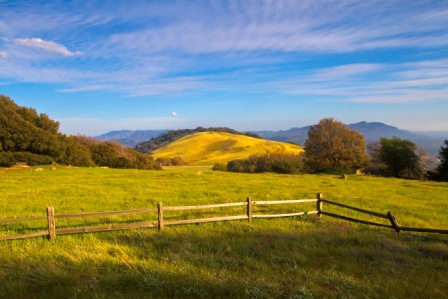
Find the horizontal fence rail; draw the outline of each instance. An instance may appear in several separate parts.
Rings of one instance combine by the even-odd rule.
[[[0,220],[0,223],[20,222],[27,221],[36,220],[40,220],[47,219],[47,217],[43,216],[37,216],[37,217],[19,218],[12,219],[8,219]]]
[[[67,214],[63,214],[55,215],[55,218],[77,218],[86,217],[105,216],[124,215],[133,214],[144,213],[155,212],[158,210],[155,208],[148,208],[146,209],[126,210],[122,211],[104,212],[97,212],[85,213]]]
[[[38,220],[47,220],[47,230],[33,233],[14,236],[6,236],[0,237],[0,240],[12,240],[46,236],[51,240],[56,238],[56,235],[63,235],[85,233],[101,232],[142,228],[156,228],[161,232],[165,226],[175,225],[196,224],[201,223],[225,221],[246,220],[251,224],[253,218],[274,218],[293,217],[307,215],[327,216],[339,219],[363,224],[393,229],[398,232],[405,231],[448,234],[448,230],[438,229],[404,227],[399,225],[392,211],[384,214],[351,206],[324,199],[319,192],[316,199],[283,200],[265,201],[254,201],[249,198],[244,202],[189,206],[170,206],[164,207],[162,202],[157,203],[157,208],[149,208],[129,210],[105,212],[96,212],[65,214],[55,214],[54,207],[47,207],[47,216],[40,216],[24,218],[6,219],[0,220],[0,224]],[[63,219],[93,217],[130,215],[139,214],[147,214],[151,215],[153,212],[155,220],[132,223],[109,225],[92,226],[76,228],[56,228],[56,219]],[[228,216],[175,220],[167,220],[163,217],[165,212],[236,207],[245,207],[245,214]],[[253,214],[253,205],[267,205],[290,204],[311,203],[316,202],[316,210],[301,212],[270,214]],[[389,220],[390,224],[383,224],[354,218],[323,211],[323,203],[336,206],[383,219]]]
[[[354,207],[332,201],[323,199],[321,194],[316,195],[318,198],[317,203],[319,214],[353,222],[369,225],[383,227],[393,229],[397,232],[405,231],[418,232],[433,233],[448,234],[448,230],[442,229],[421,228],[417,228],[405,227],[399,225],[395,217],[394,213],[388,210],[387,214],[383,214]],[[388,225],[362,220],[323,211],[322,206],[323,203],[329,204],[356,211],[361,213],[370,215],[389,220],[390,225]]]

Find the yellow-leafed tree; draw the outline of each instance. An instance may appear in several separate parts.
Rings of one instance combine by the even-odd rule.
[[[308,138],[305,143],[304,149],[305,149],[306,164],[312,172],[328,172],[332,173],[339,172],[352,172],[363,165],[367,160],[367,155],[365,151],[365,145],[364,136],[360,133],[350,129],[342,123],[332,118],[326,118],[321,120],[318,124],[311,127],[308,133]]]

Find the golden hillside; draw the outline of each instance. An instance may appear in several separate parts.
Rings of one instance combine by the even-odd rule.
[[[212,165],[217,162],[222,163],[237,159],[245,159],[253,155],[278,154],[286,153],[293,154],[297,154],[303,151],[301,147],[297,145],[286,143],[259,139],[246,136],[220,132],[200,132],[183,137],[153,152],[152,155],[155,159],[162,157],[167,158],[180,157],[189,164],[194,165]]]

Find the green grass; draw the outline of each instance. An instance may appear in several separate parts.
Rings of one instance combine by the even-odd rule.
[[[104,233],[59,236],[53,241],[41,238],[0,242],[0,298],[157,298],[176,297],[211,298],[448,298],[448,236],[438,234],[396,233],[392,230],[355,224],[327,217],[304,216],[295,218],[273,219],[254,219],[252,224],[242,221],[166,227],[161,233],[152,228]],[[319,191],[328,199],[378,212],[394,211],[400,225],[448,229],[448,184],[350,175],[346,181],[332,175],[237,174],[184,168],[155,171],[121,170],[56,166],[56,170],[36,171],[0,169],[0,219],[45,215],[45,206],[54,206],[57,213],[95,212],[154,207],[160,201],[166,206],[235,202],[243,201],[249,196],[254,200],[272,200],[314,198]],[[156,219],[156,215],[140,215],[134,217],[105,217],[57,222],[57,226],[86,225],[90,222],[107,223]],[[45,221],[35,221],[22,224],[0,224],[0,236],[31,232],[45,227]],[[314,204],[260,206],[257,213],[300,211],[313,210]],[[352,216],[357,214],[324,204],[324,210]],[[237,209],[215,209],[209,213],[244,213],[244,206]],[[191,216],[184,213],[166,212],[164,216],[185,218]],[[369,216],[359,216],[370,221],[379,221]]]

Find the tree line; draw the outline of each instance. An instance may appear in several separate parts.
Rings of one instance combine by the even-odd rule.
[[[0,95],[0,139],[0,166],[11,166],[19,162],[23,162],[29,165],[42,165],[56,163],[77,166],[102,166],[118,168],[159,169],[153,158],[113,142],[105,142],[85,136],[67,136],[59,132],[59,123],[51,119],[44,113],[39,114],[35,109],[18,106],[13,100],[8,97]]]
[[[358,170],[369,174],[411,179],[418,179],[427,178],[433,180],[448,181],[448,140],[444,140],[446,145],[441,147],[438,158],[439,163],[436,169],[432,170],[425,169],[423,162],[424,153],[413,142],[396,138],[381,138],[378,142],[370,143],[366,147],[363,134],[351,129],[340,122],[331,118],[326,118],[310,128],[307,139],[304,145],[304,153],[297,155],[268,155],[239,160],[230,161],[226,164],[215,164],[213,169],[218,170],[253,173],[260,172],[297,173],[352,173]]]

